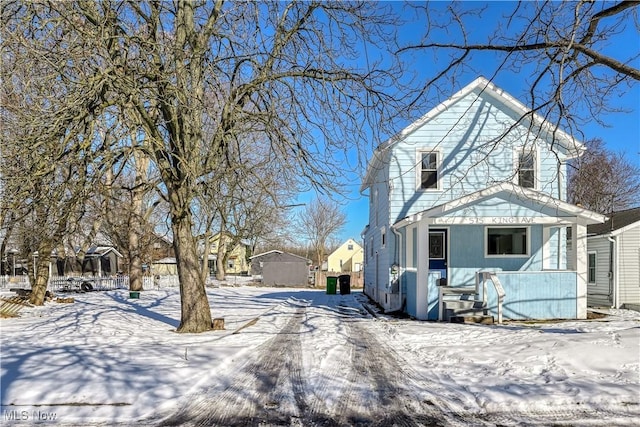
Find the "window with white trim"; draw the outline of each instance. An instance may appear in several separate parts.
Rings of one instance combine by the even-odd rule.
[[[535,188],[536,176],[536,159],[535,150],[523,149],[519,154],[517,163],[518,167],[517,173],[518,181],[518,185],[525,188]]]
[[[386,244],[386,230],[383,226],[380,231],[381,231],[381,248],[384,248]]]
[[[490,257],[524,257],[529,256],[529,227],[485,227],[485,256]]]
[[[591,284],[596,284],[596,269],[597,253],[595,252],[588,252],[588,283]]]
[[[439,175],[440,154],[436,151],[420,151],[418,154],[419,158],[418,177],[418,188],[422,190],[437,190],[440,188]]]

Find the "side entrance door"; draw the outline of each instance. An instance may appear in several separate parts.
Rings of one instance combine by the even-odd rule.
[[[440,271],[440,278],[447,278],[447,256],[448,252],[447,247],[447,229],[429,229],[429,271],[432,272]]]

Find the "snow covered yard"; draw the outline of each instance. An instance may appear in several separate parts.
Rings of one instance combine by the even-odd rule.
[[[441,425],[493,425],[518,421],[533,425],[634,425],[640,414],[640,313],[616,309],[600,320],[494,325],[445,324],[369,316],[361,304],[367,300],[359,291],[349,295],[327,295],[321,290],[241,286],[208,288],[213,317],[224,317],[226,330],[194,335],[175,334],[180,317],[178,289],[144,291],[139,299],[131,299],[125,290],[73,294],[75,303],[22,309],[20,318],[0,319],[1,345],[0,387],[3,425],[31,425],[35,420],[58,425],[155,425],[164,423],[189,425],[189,415],[210,407],[230,390],[259,384],[255,378],[242,380],[250,365],[262,370],[267,364],[275,374],[296,364],[298,372],[282,381],[266,382],[279,393],[265,392],[265,407],[276,406],[300,420],[304,408],[334,415],[348,425],[345,405],[361,401],[362,408],[349,409],[371,411],[380,395],[368,387],[366,377],[375,375],[376,362],[390,390],[439,409]],[[294,352],[293,345],[299,346],[300,355],[276,367],[275,360]],[[288,403],[285,396],[291,388],[293,396]],[[253,401],[264,397],[254,390]],[[286,337],[276,344],[275,337]],[[375,359],[365,356],[377,352]],[[274,354],[283,346],[283,354]]]

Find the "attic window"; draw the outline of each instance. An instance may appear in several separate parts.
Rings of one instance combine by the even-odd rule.
[[[420,185],[419,189],[428,190],[438,190],[438,174],[439,152],[431,152],[420,152],[420,175],[419,179]]]

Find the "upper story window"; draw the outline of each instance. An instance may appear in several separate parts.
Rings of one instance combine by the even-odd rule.
[[[525,188],[535,188],[536,174],[536,160],[535,151],[533,150],[524,149],[519,153],[517,166],[518,165],[517,175],[518,179],[518,185]]]
[[[353,249],[353,245],[352,244],[348,244],[347,250],[348,249],[350,251],[354,250]]]
[[[439,190],[439,170],[440,156],[438,152],[434,151],[425,151],[423,152],[419,152],[419,189],[424,190]]]

